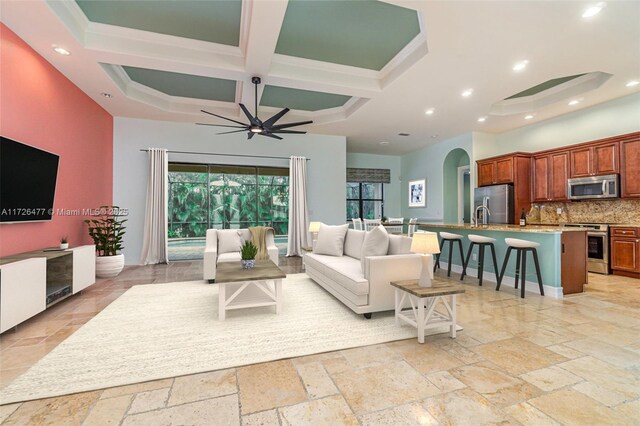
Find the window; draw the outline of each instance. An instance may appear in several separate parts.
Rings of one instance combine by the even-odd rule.
[[[168,238],[203,238],[206,234],[206,230],[212,228],[222,229],[241,228],[260,225],[273,227],[276,235],[286,235],[288,231],[288,189],[289,169],[282,168],[209,165],[169,163],[169,223]]]
[[[347,204],[347,221],[353,218],[372,219],[380,218],[384,215],[383,210],[383,183],[369,183],[347,182],[346,190]]]

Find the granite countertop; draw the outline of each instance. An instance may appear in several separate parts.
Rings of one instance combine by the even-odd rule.
[[[636,227],[636,228],[640,227],[640,224],[638,223],[633,224],[623,223],[616,223],[612,224],[609,224],[610,227]]]
[[[518,225],[500,224],[474,226],[470,224],[461,224],[457,223],[453,224],[417,223],[417,225],[423,227],[451,228],[472,230],[477,231],[500,231],[532,233],[551,233],[574,232],[586,232],[586,229],[580,228],[565,228],[558,225],[529,225],[522,227]]]

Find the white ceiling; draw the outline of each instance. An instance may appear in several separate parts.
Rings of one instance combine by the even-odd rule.
[[[581,18],[581,13],[594,2],[576,1],[415,1],[393,0],[388,2],[420,11],[423,32],[385,68],[379,72],[282,56],[273,54],[288,2],[280,0],[244,1],[240,48],[232,47],[92,23],[74,13],[75,2],[19,1],[2,1],[1,20],[87,94],[114,116],[189,122],[203,122],[202,108],[238,119],[244,119],[236,106],[227,103],[167,97],[109,75],[99,63],[117,64],[239,80],[237,99],[253,106],[253,93],[249,89],[251,75],[261,76],[266,84],[349,95],[355,98],[342,108],[316,113],[291,111],[283,121],[314,120],[314,124],[305,127],[310,133],[347,135],[348,151],[384,154],[402,154],[451,137],[472,131],[500,133],[640,91],[640,85],[631,88],[624,86],[629,80],[640,80],[640,1],[609,1],[601,13],[590,19]],[[613,75],[603,85],[582,95],[579,105],[570,106],[563,100],[535,111],[533,120],[524,120],[523,114],[500,116],[489,115],[491,105],[509,96],[550,79],[600,70]],[[60,56],[51,49],[53,44],[65,47],[73,53],[69,56]],[[512,66],[520,60],[529,60],[526,70],[514,72]],[[469,87],[475,89],[472,96],[463,99],[461,92]],[[270,109],[260,107],[261,115],[270,115]],[[434,115],[425,115],[427,108],[435,108]],[[489,116],[483,124],[476,121],[480,116]],[[109,99],[100,96],[103,91],[114,95]],[[397,136],[401,132],[410,133],[408,137]]]

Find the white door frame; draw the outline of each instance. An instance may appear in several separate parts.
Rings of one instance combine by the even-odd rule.
[[[469,165],[463,166],[458,167],[457,179],[458,183],[458,207],[457,211],[458,223],[463,223],[464,217],[464,173],[468,171],[470,175],[470,166]],[[471,186],[471,180],[470,183]]]

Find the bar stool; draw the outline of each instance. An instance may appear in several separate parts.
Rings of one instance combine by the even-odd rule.
[[[463,237],[462,235],[445,232],[439,232],[441,240],[440,245],[440,249],[441,253],[445,242],[449,242],[449,246],[448,271],[447,276],[450,277],[452,264],[452,256],[453,246],[454,242],[457,242],[459,247],[461,260],[464,264],[464,258],[462,242]],[[437,254],[436,262],[434,266],[434,273],[438,267],[439,268],[441,267],[439,262],[441,254]]]
[[[540,244],[536,242],[526,240],[511,238],[505,238],[505,242],[508,247],[496,289],[497,292],[500,287],[507,265],[511,251],[515,249],[517,252],[515,276],[515,288],[518,289],[518,281],[521,271],[521,298],[525,297],[526,263],[526,256],[528,251],[532,252],[534,262],[539,286],[540,294],[544,297],[544,292],[538,258],[536,248],[540,246]]]
[[[497,261],[494,243],[495,243],[496,239],[484,236],[471,234],[467,236],[471,243],[467,253],[466,259],[463,263],[463,269],[460,280],[464,279],[474,245],[478,245],[479,254],[478,259],[478,272],[477,276],[479,280],[479,285],[482,287],[484,262],[484,257],[485,247],[490,247],[491,251],[494,268],[498,282],[500,282],[500,278],[498,271]]]

